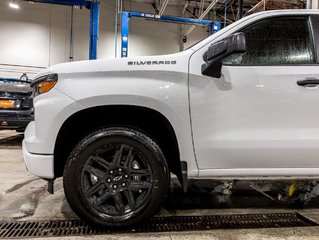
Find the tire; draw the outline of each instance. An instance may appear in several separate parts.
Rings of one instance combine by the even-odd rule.
[[[74,148],[69,157],[65,166],[63,179],[65,195],[71,207],[76,214],[90,224],[96,225],[102,227],[123,227],[137,224],[153,216],[160,208],[168,190],[170,179],[170,175],[165,157],[158,145],[149,137],[140,131],[129,128],[112,127],[98,130],[85,138]]]

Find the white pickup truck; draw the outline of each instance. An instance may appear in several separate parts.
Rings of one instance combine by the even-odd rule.
[[[66,197],[74,212],[87,221],[102,226],[126,226],[138,223],[150,217],[158,211],[169,187],[170,172],[177,176],[186,191],[188,179],[222,178],[227,179],[270,179],[299,178],[306,179],[319,177],[319,72],[319,11],[294,10],[264,12],[246,17],[182,52],[169,55],[108,60],[86,61],[56,65],[40,73],[33,83],[35,120],[28,125],[23,143],[23,152],[26,165],[31,173],[47,180],[53,185],[53,179],[63,176]]]

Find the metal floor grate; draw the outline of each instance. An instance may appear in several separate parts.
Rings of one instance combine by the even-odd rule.
[[[79,220],[34,221],[8,222],[0,222],[0,238],[19,238],[42,237],[56,237],[67,236],[90,235],[95,235],[138,232],[159,232],[182,231],[195,231],[215,229],[228,229],[251,228],[267,228],[294,227],[317,226],[319,225],[298,213],[275,213],[271,214],[254,214],[232,215],[191,216],[182,216],[154,217],[145,223],[133,228],[117,229],[101,229],[90,226]]]

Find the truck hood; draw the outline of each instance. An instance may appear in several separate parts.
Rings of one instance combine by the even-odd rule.
[[[114,72],[137,71],[150,71],[154,70],[159,71],[164,71],[185,72],[185,63],[187,66],[189,58],[194,51],[190,49],[179,53],[166,55],[152,56],[147,56],[130,58],[112,59],[106,59],[74,62],[70,63],[66,63],[55,65],[41,72],[35,76],[35,79],[42,76],[49,74],[56,73],[60,75],[67,74],[91,73],[96,72]]]

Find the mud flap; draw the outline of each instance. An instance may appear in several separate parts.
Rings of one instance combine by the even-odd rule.
[[[188,188],[187,170],[187,162],[185,161],[181,161],[181,171],[179,175],[178,174],[178,178],[183,188],[183,192],[186,193]]]
[[[54,194],[54,184],[55,178],[53,179],[44,179],[46,180],[48,185],[47,184],[47,189],[48,193],[53,194]]]

